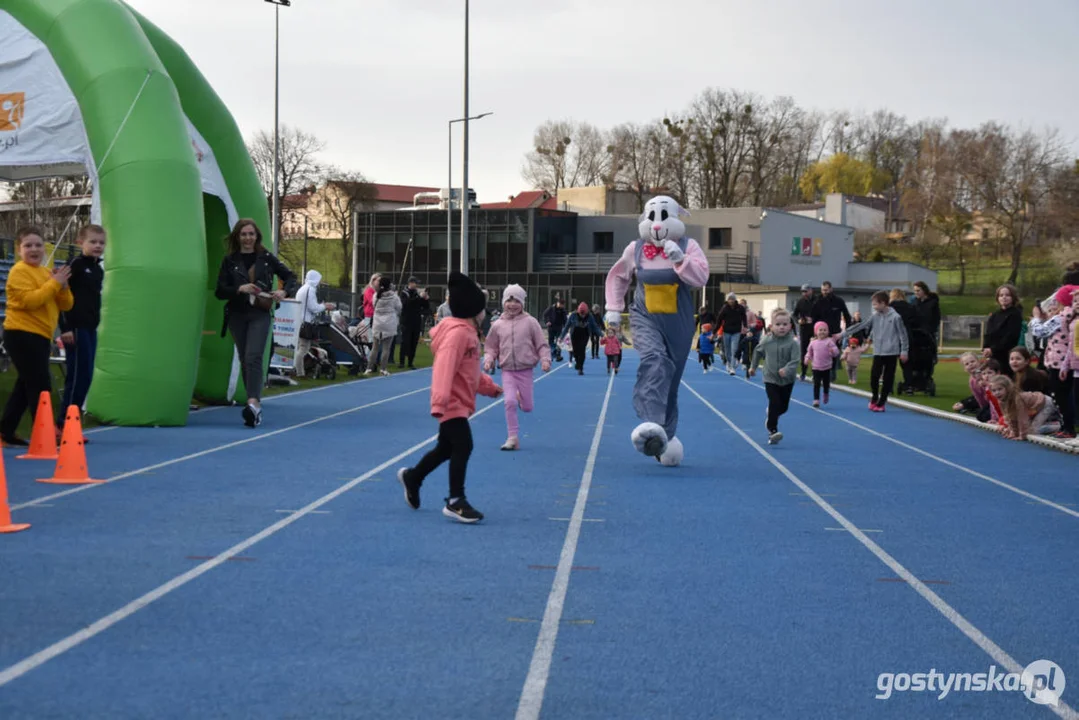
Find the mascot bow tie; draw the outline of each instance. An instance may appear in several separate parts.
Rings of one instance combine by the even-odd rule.
[[[666,259],[667,255],[660,247],[648,242],[643,248],[642,251],[645,257],[650,260],[655,258],[657,254],[661,256]]]

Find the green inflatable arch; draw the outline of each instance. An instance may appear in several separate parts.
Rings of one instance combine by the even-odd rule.
[[[230,337],[220,338],[223,304],[212,296],[229,221],[225,203],[217,196],[204,193],[197,152],[186,124],[190,122],[210,147],[238,217],[252,217],[265,231],[269,226],[268,206],[242,137],[227,108],[177,43],[120,0],[0,0],[0,7],[47,48],[79,106],[96,171],[102,222],[109,234],[98,355],[87,409],[105,422],[126,425],[185,425],[192,395],[218,402],[246,397],[233,369],[233,347]],[[235,391],[229,399],[230,378]]]

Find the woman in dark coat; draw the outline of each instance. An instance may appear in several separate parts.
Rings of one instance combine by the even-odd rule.
[[[938,294],[930,291],[927,284],[921,281],[917,281],[913,285],[915,297],[914,306],[921,328],[933,335],[936,344],[939,345],[940,339],[940,330],[941,314]]]
[[[996,296],[1000,309],[991,314],[986,322],[983,337],[983,357],[995,359],[1000,365],[1002,374],[1015,377],[1008,363],[1011,349],[1021,344],[1023,314],[1017,289],[1012,284],[1004,284],[997,289]]]
[[[240,219],[227,238],[226,254],[220,266],[215,292],[217,298],[226,301],[224,322],[221,336],[228,330],[232,335],[241,364],[247,399],[242,415],[246,426],[255,427],[261,423],[261,392],[265,381],[263,361],[272,322],[271,312],[274,302],[295,295],[299,285],[295,274],[263,246],[261,232],[253,220]],[[276,277],[285,283],[285,290],[278,289]]]

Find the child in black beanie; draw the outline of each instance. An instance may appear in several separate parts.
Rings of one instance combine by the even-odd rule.
[[[486,295],[469,277],[455,271],[449,277],[451,317],[443,320],[431,330],[431,349],[435,356],[431,389],[431,414],[440,421],[437,446],[426,454],[415,467],[399,469],[398,478],[404,488],[406,501],[414,510],[420,507],[419,491],[424,479],[445,461],[449,460],[449,496],[442,511],[446,516],[468,524],[483,520],[483,515],[467,502],[464,488],[467,463],[473,448],[472,435],[468,419],[475,410],[477,393],[496,398],[503,392],[481,369],[478,331],[485,317]]]

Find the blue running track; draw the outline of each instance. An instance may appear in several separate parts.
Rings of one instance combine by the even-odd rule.
[[[442,517],[446,468],[428,478],[419,512],[406,507],[395,473],[431,447],[438,426],[429,416],[429,369],[268,399],[262,427],[244,428],[236,408],[198,410],[184,429],[105,429],[88,435],[89,470],[108,484],[73,488],[35,483],[54,466],[4,455],[14,519],[34,524],[27,532],[0,536],[0,718],[801,718],[1071,718],[1079,704],[1079,573],[1079,465],[1074,457],[899,409],[873,415],[862,399],[837,392],[821,411],[810,407],[811,386],[799,384],[778,446],[766,445],[764,388],[755,382],[689,367],[680,400],[684,466],[667,469],[633,451],[628,436],[638,421],[630,405],[637,357],[628,352],[620,376],[605,375],[602,361],[588,361],[584,378],[562,365],[536,382],[536,412],[521,415],[521,451],[499,452],[506,428],[501,402],[480,398],[467,486],[470,501],[488,517],[473,527]],[[1057,707],[1031,702],[1023,691],[912,691],[903,687],[914,673],[1007,673],[1041,659],[1053,661],[1069,681]]]

